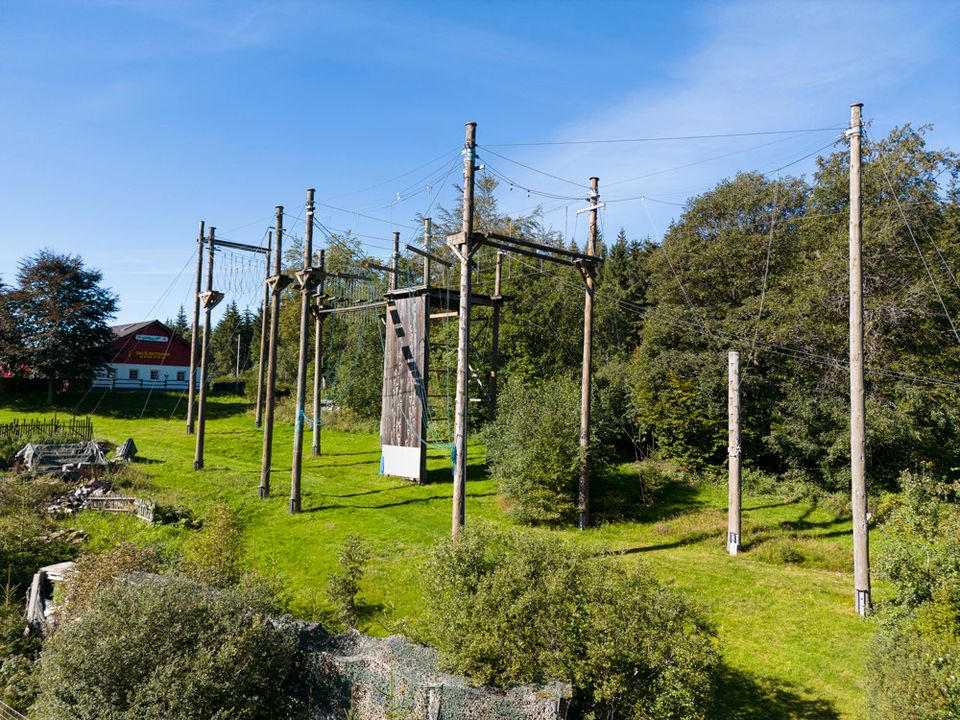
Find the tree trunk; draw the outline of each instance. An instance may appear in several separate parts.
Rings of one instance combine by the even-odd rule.
[[[50,376],[48,379],[47,396],[47,404],[52,406],[54,399],[54,377]]]

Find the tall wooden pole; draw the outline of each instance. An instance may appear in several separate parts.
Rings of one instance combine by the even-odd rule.
[[[399,266],[400,254],[399,249],[400,237],[400,233],[395,231],[393,234],[393,250],[391,267],[392,271],[390,281],[390,289],[395,290],[399,285]]]
[[[194,434],[194,414],[196,399],[196,380],[198,353],[198,331],[200,308],[200,299],[203,259],[203,249],[205,230],[205,222],[200,220],[198,238],[197,259],[191,340],[190,370],[188,384],[188,408],[186,426],[186,434]]]
[[[501,310],[499,302],[493,306],[490,384],[488,418],[491,423],[496,419],[498,387],[499,353],[499,341]],[[494,297],[500,300],[502,288],[502,267],[503,251],[497,251],[495,268],[494,289]]]
[[[265,400],[263,443],[261,477],[258,493],[261,500],[270,496],[270,473],[271,469],[277,355],[279,331],[280,296],[284,286],[281,280],[281,270],[283,227],[283,206],[276,206],[274,261],[274,275],[270,278],[271,292],[270,335],[268,349],[268,361]]]
[[[460,262],[460,284],[457,373],[455,408],[452,523],[452,537],[456,539],[465,522],[465,494],[467,447],[467,423],[469,355],[470,338],[471,272],[472,238],[474,214],[474,190],[476,122],[466,123],[466,138],[464,156],[464,175],[462,221],[463,240],[459,247]]]
[[[851,125],[847,133],[850,139],[850,206],[849,239],[850,311],[849,322],[851,469],[855,589],[855,609],[859,615],[866,616],[871,610],[871,599],[865,467],[865,396],[863,366],[862,247],[861,223],[862,217],[861,151],[862,103],[851,105]]]
[[[301,289],[300,327],[295,418],[289,511],[291,514],[300,513],[301,506],[302,453],[303,447],[303,428],[305,417],[306,371],[308,350],[310,303],[313,286],[312,277],[309,273],[312,268],[312,249],[314,206],[314,189],[307,189],[305,229],[305,238],[303,250],[303,273],[300,277]]]
[[[430,287],[431,275],[431,257],[430,259],[431,245],[432,222],[431,218],[424,218],[424,246],[425,254],[423,260],[423,275],[425,287]]]
[[[265,256],[265,264],[264,289],[261,310],[261,325],[258,370],[257,401],[255,415],[255,427],[261,427],[263,413],[264,395],[264,388],[268,334],[270,287],[268,281],[270,274],[271,252],[273,234],[271,230],[268,234],[267,252]]]
[[[213,277],[215,226],[209,229],[207,256],[206,290],[203,296],[204,316],[200,370],[195,458],[193,466],[194,471],[203,469],[204,463],[205,418],[206,393],[208,381],[209,345],[211,333],[211,313],[215,303],[212,285]]]
[[[727,549],[732,556],[737,554],[741,540],[741,458],[740,435],[741,424],[740,409],[740,353],[731,349],[728,353],[728,524]]]
[[[589,527],[590,473],[590,460],[589,456],[592,367],[592,337],[594,282],[594,269],[592,265],[584,265],[585,293],[583,350],[582,368],[580,448],[581,455],[578,491],[578,526],[581,531]],[[596,255],[597,239],[597,226],[599,198],[597,177],[591,177],[590,182],[590,218],[587,254],[592,257]]]
[[[312,456],[317,457],[321,452],[321,437],[322,389],[322,364],[323,360],[322,343],[323,316],[318,314],[315,319],[314,373],[313,392],[313,414],[314,422],[312,430]],[[321,248],[319,261],[320,273],[318,288],[316,296],[318,302],[322,302],[325,291],[325,251]]]

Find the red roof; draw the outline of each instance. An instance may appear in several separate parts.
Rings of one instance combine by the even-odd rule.
[[[190,345],[183,340],[158,320],[141,322],[115,326],[111,328],[115,338],[108,351],[107,359],[111,363],[185,367],[190,365]]]

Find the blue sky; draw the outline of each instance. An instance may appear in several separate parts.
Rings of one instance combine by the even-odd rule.
[[[0,279],[12,281],[18,259],[45,247],[81,255],[121,297],[120,322],[170,316],[189,301],[197,221],[204,219],[231,240],[260,244],[276,204],[284,204],[293,224],[302,211],[306,187],[317,188],[317,200],[352,212],[319,207],[318,218],[333,229],[354,229],[372,252],[383,253],[394,228],[413,239],[412,219],[432,202],[451,206],[465,121],[478,121],[479,160],[518,184],[500,188],[503,209],[520,213],[542,204],[547,222],[582,241],[585,229],[575,213],[588,178],[597,174],[605,199],[649,198],[608,204],[603,221],[608,234],[623,225],[632,237],[660,236],[684,200],[739,170],[771,171],[832,142],[838,131],[699,140],[579,145],[512,145],[526,143],[843,127],[852,101],[861,101],[877,135],[902,122],[934,123],[931,144],[960,150],[960,2],[610,2],[350,3],[150,0],[0,2]],[[224,263],[222,281],[242,304],[256,304],[257,290]],[[810,172],[812,159],[783,172]],[[529,195],[519,185],[563,198]]]

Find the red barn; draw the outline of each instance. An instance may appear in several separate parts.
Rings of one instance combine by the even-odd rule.
[[[149,321],[112,327],[114,339],[108,351],[108,361],[94,377],[93,387],[123,389],[164,389],[181,390],[187,388],[190,365],[190,345],[183,340],[158,320]]]

